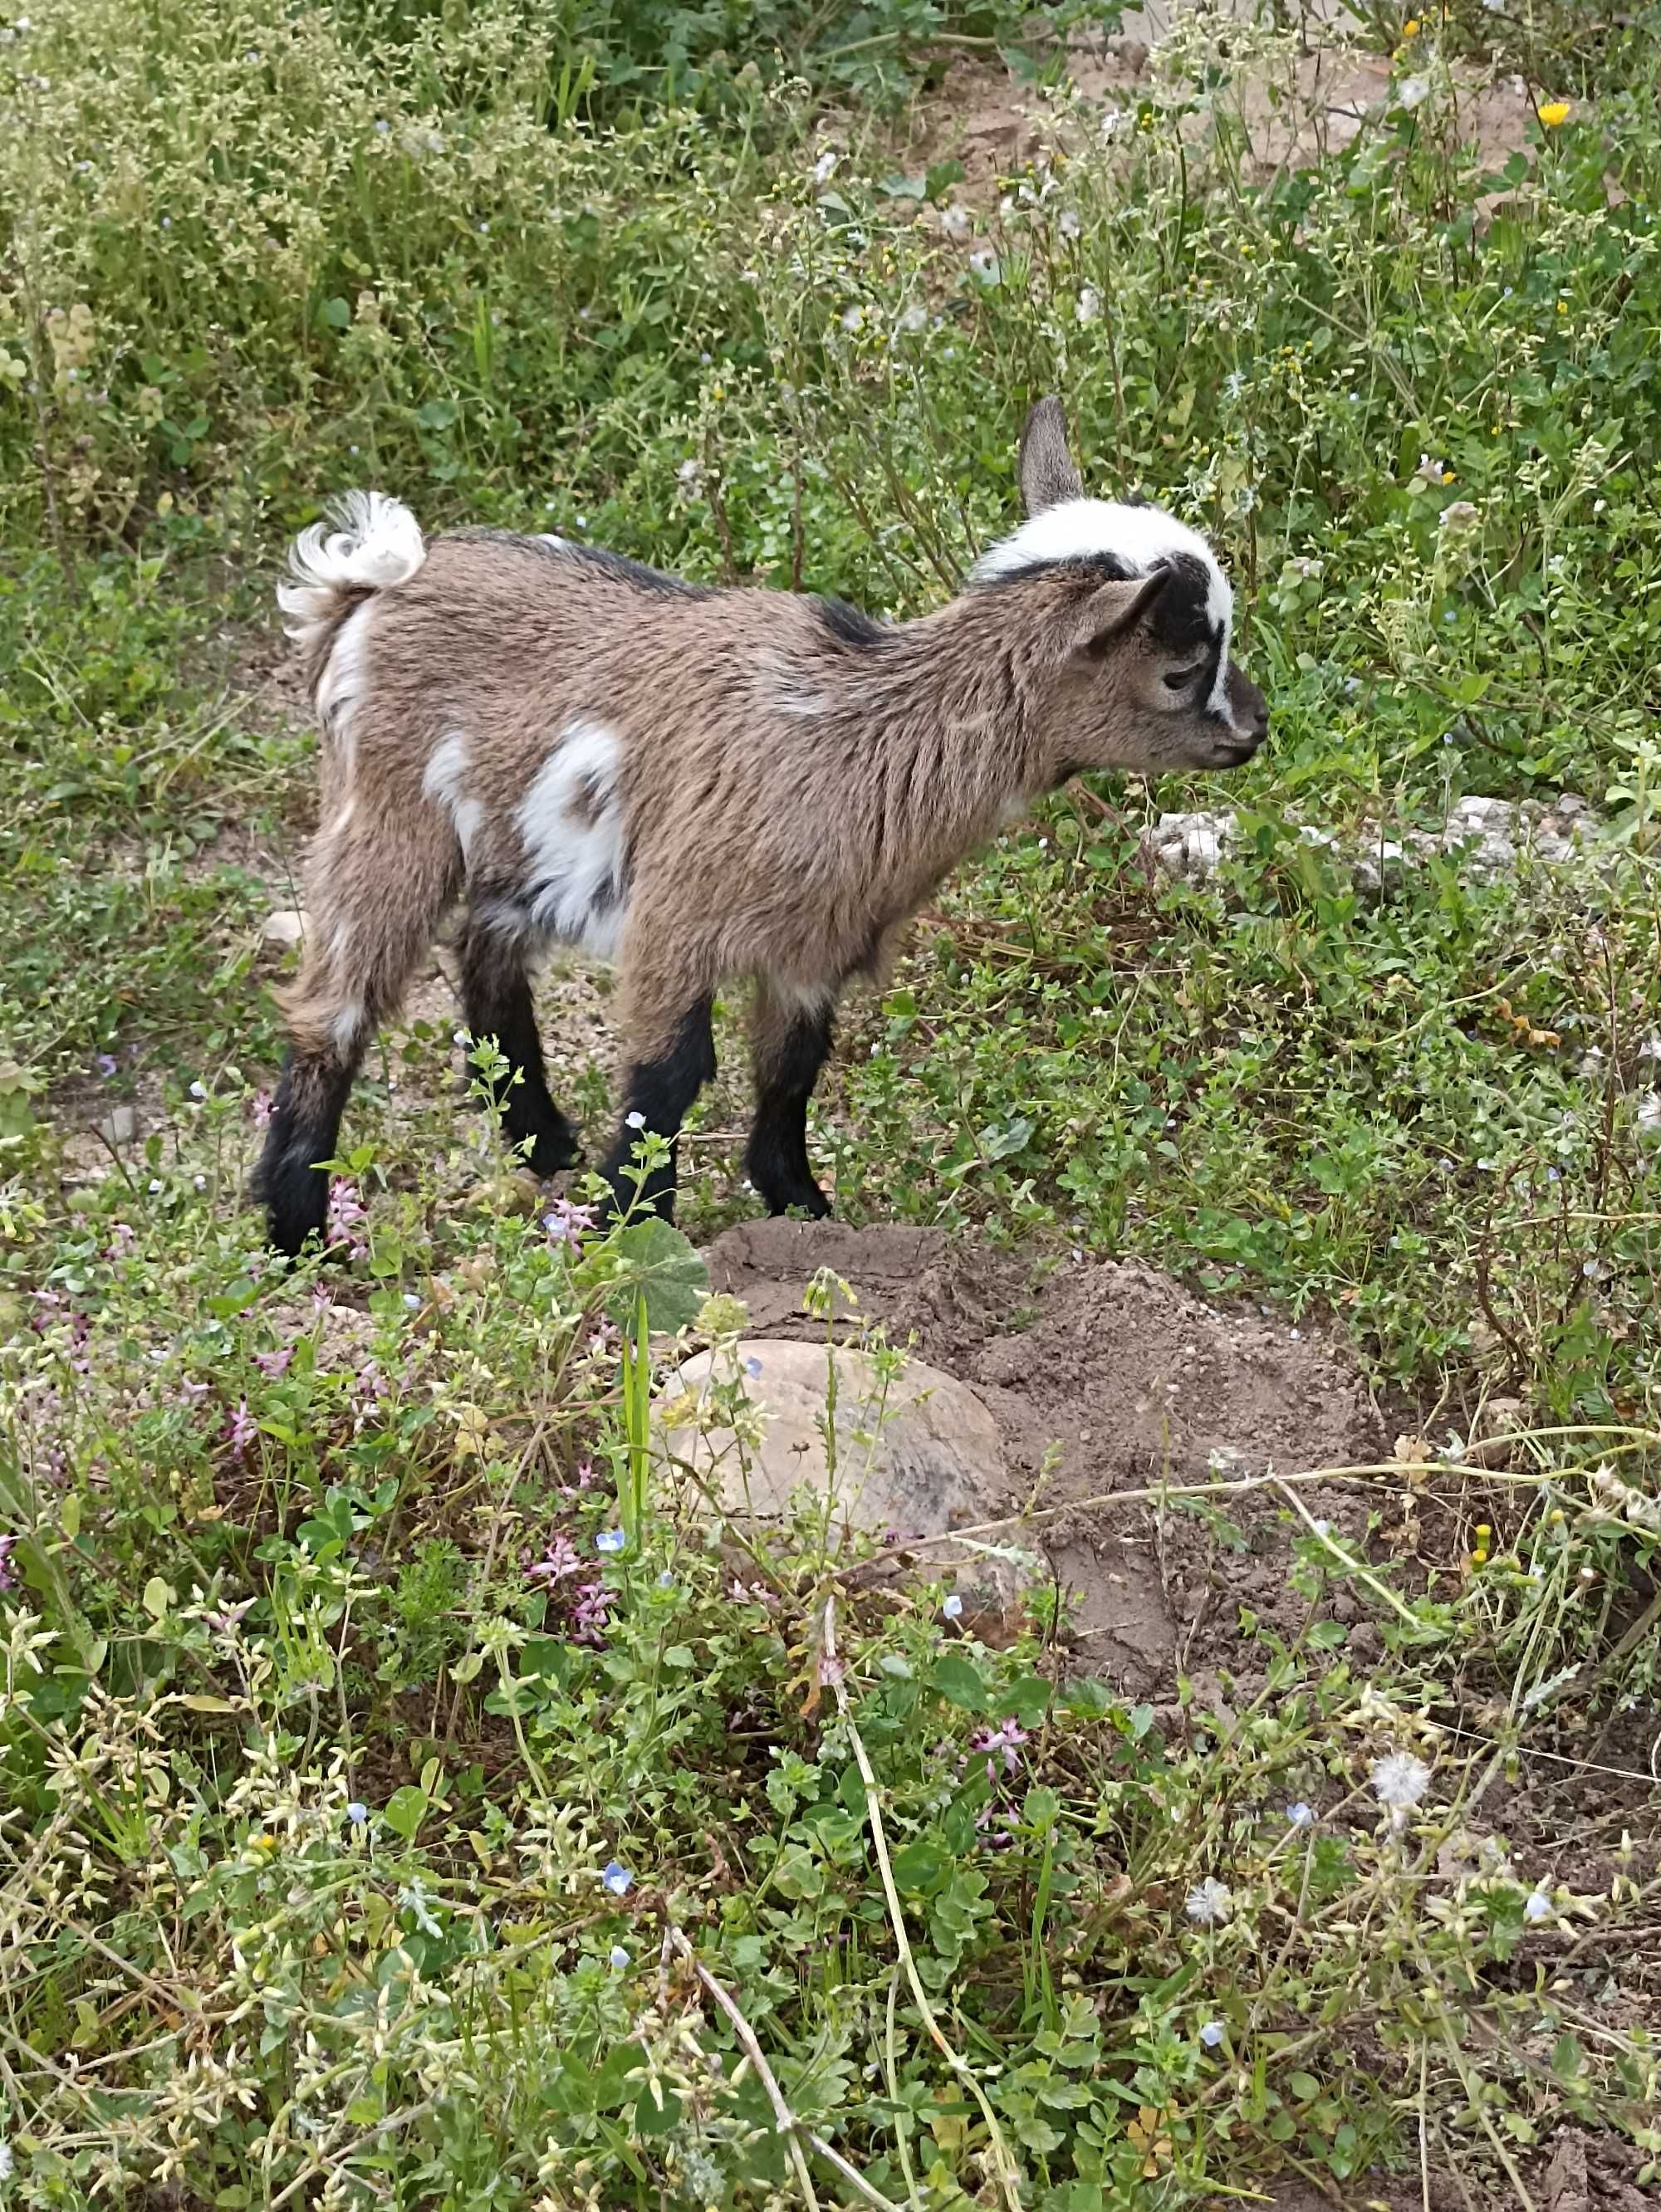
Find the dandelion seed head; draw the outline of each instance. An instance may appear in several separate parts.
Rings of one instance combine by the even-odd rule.
[[[1228,1887],[1210,1875],[1188,1893],[1185,1907],[1187,1917],[1199,1926],[1210,1926],[1227,1922],[1235,1908],[1232,1895]]]

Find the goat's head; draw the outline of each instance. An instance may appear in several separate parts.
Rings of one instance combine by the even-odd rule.
[[[1254,754],[1268,732],[1269,714],[1263,694],[1231,660],[1232,593],[1216,557],[1202,537],[1159,508],[1088,500],[1068,449],[1065,421],[1058,401],[1047,398],[1033,407],[1022,435],[1019,470],[1026,523],[978,562],[970,582],[978,589],[1019,593],[1022,672],[1037,729],[1056,760],[1057,780],[1082,768],[1125,768],[1153,774],[1182,768],[1218,769],[1239,766]]]

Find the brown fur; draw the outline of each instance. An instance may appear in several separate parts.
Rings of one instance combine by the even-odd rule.
[[[516,897],[529,862],[514,811],[573,726],[596,726],[616,739],[616,796],[627,864],[622,1007],[630,1062],[647,1066],[672,1053],[691,1009],[735,975],[757,979],[755,1054],[763,1071],[803,1010],[826,1016],[850,975],[878,969],[899,929],[958,861],[1079,768],[1223,767],[1243,755],[1198,713],[1174,705],[1161,680],[1182,659],[1152,623],[1164,573],[1119,581],[1069,565],[971,586],[936,612],[861,641],[843,633],[818,601],[756,589],[694,593],[533,538],[466,532],[433,540],[415,574],[377,593],[348,589],[307,634],[307,675],[324,687],[343,628],[361,606],[350,696],[343,684],[325,747],[321,826],[306,873],[310,929],[303,971],[284,1003],[299,1059],[350,1064],[389,1016],[446,908]],[[1061,423],[1039,410],[1023,442],[1028,507],[1077,492]],[[463,740],[472,827],[465,856],[449,798],[423,787],[441,747]],[[567,796],[566,817],[587,830],[602,819],[610,793],[589,779]],[[1261,720],[1262,696],[1236,674],[1229,695],[1238,714]],[[511,992],[522,951],[508,951],[498,989]]]

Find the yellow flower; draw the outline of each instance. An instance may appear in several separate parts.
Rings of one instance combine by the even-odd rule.
[[[1402,35],[1404,40],[1410,39],[1417,35],[1421,28],[1421,24],[1418,17],[1410,17],[1404,23]]]
[[[1543,126],[1548,129],[1556,129],[1567,119],[1572,111],[1571,102],[1561,100],[1548,102],[1537,109],[1538,119]]]
[[[1560,315],[1567,315],[1569,311],[1567,303],[1559,301],[1556,307],[1556,313]]]
[[[1455,472],[1451,470],[1444,470],[1441,479],[1444,483],[1450,483],[1455,481]]]

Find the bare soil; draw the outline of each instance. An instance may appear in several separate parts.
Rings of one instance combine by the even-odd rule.
[[[1386,1451],[1382,1424],[1351,1361],[1314,1334],[1249,1311],[1220,1312],[1140,1261],[1001,1254],[928,1230],[754,1220],[728,1230],[709,1251],[712,1285],[745,1300],[752,1329],[776,1336],[818,1334],[824,1326],[802,1311],[803,1287],[820,1267],[843,1277],[857,1297],[860,1316],[976,1390],[995,1418],[1003,1444],[1009,1513],[1020,1516],[1074,1602],[1069,1638],[1079,1658],[1132,1697],[1174,1699],[1177,1674],[1205,1666],[1250,1679],[1262,1660],[1240,1631],[1243,1608],[1285,1638],[1306,1626],[1308,1605],[1287,1587],[1287,1499],[1271,1487],[1254,1493],[1224,1520],[1208,1501],[1170,1496],[1185,1486],[1373,1463]],[[1299,1489],[1308,1513],[1360,1537],[1366,1529],[1363,1493],[1336,1483]],[[1360,1608],[1341,1594],[1329,1611],[1356,1620]],[[1373,1631],[1360,1625],[1351,1644],[1365,1657]]]

